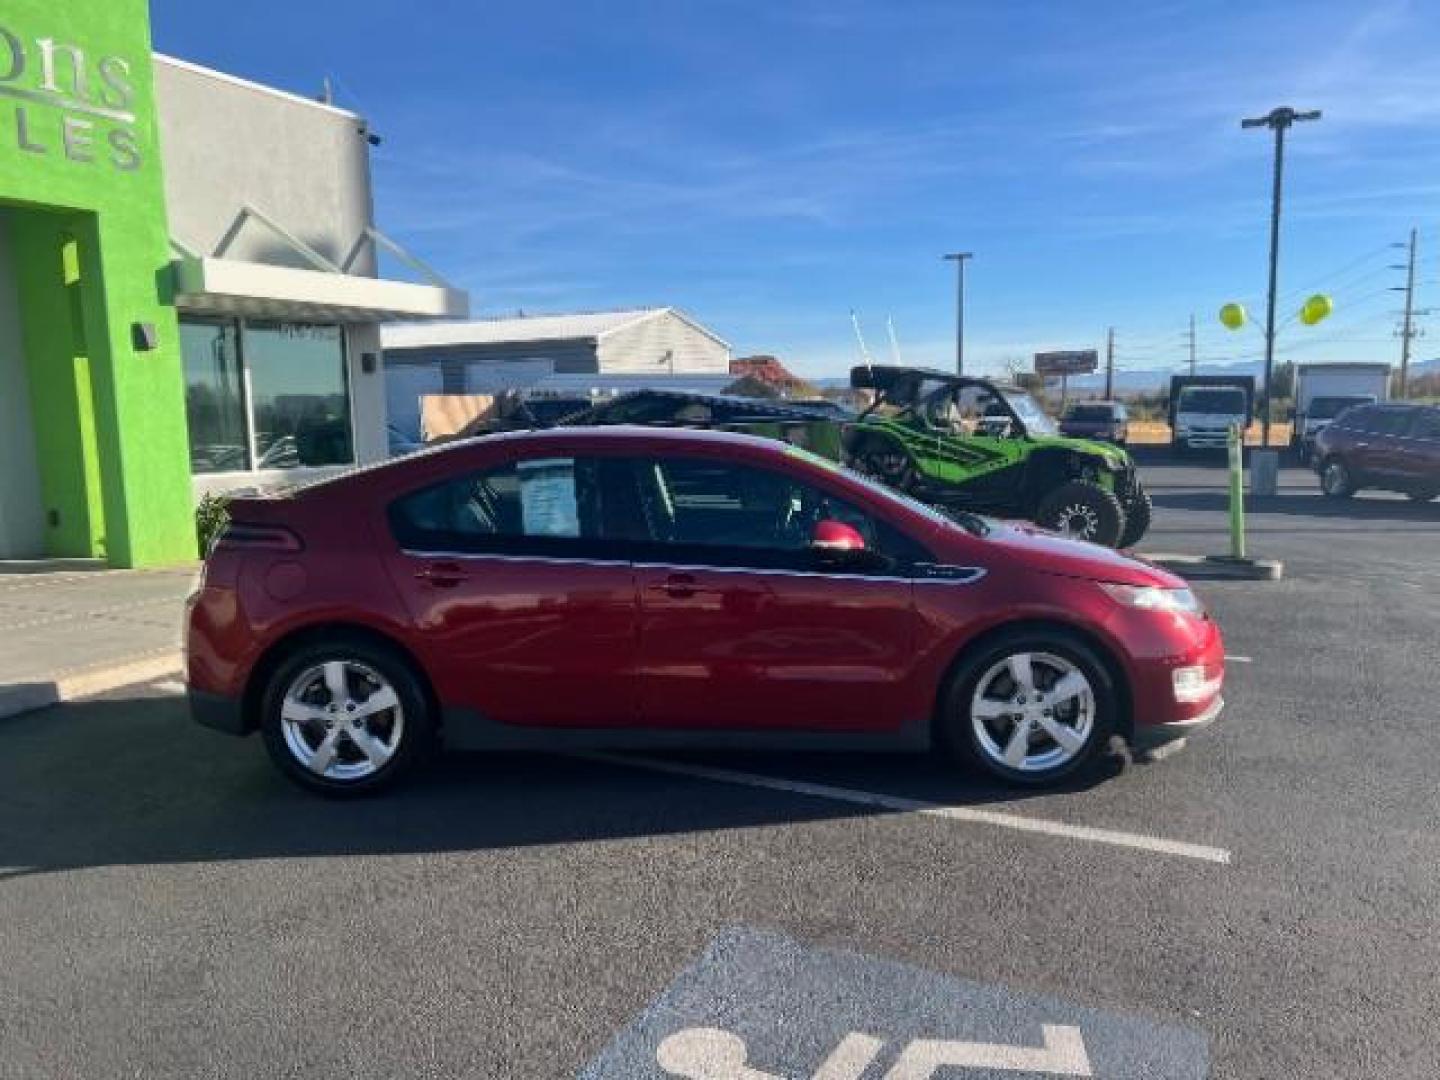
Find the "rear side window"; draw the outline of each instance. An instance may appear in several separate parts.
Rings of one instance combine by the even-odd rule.
[[[1435,440],[1440,440],[1440,411],[1430,410],[1423,410],[1415,413],[1415,421],[1412,433],[1416,438]]]
[[[468,553],[516,551],[521,552],[571,548],[598,538],[601,513],[598,467],[595,461],[563,457],[517,461],[484,471],[458,476],[401,497],[389,507],[390,528],[401,547],[411,551]]]
[[[1367,419],[1364,430],[1377,434],[1395,436],[1408,434],[1410,427],[1411,413],[1407,410],[1395,409],[1373,410]]]

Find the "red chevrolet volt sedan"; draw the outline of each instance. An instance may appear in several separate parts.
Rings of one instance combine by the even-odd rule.
[[[188,687],[194,719],[237,736],[259,730],[278,768],[306,788],[333,795],[377,790],[409,771],[438,744],[461,749],[720,747],[919,750],[936,744],[1015,784],[1051,783],[1089,763],[1114,733],[1145,746],[1202,728],[1222,710],[1223,651],[1219,629],[1178,577],[1103,548],[981,518],[951,518],[781,442],[715,432],[627,428],[570,428],[465,441],[272,498],[236,499],[188,609]]]

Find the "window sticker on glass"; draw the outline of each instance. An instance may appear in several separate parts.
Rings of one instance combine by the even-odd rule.
[[[573,459],[546,459],[518,463],[517,469],[520,485],[523,531],[528,536],[580,537],[580,528],[574,464]]]

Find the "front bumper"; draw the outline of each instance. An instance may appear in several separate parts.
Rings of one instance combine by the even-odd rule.
[[[1228,432],[1224,431],[1217,432],[1205,431],[1182,431],[1177,435],[1176,442],[1194,449],[1228,449]]]
[[[1193,717],[1156,724],[1144,725],[1137,724],[1129,741],[1133,749],[1144,751],[1184,738],[1213,724],[1225,707],[1223,696],[1217,694],[1211,703]]]
[[[187,690],[188,703],[192,719],[200,725],[237,736],[248,734],[251,729],[246,722],[241,702],[237,699],[228,696],[195,689],[191,687]]]

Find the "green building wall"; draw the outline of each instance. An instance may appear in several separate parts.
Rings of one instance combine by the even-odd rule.
[[[172,563],[196,557],[178,325],[169,287],[170,250],[155,112],[148,14],[145,0],[8,0],[0,9],[0,199],[13,218],[15,264],[49,555],[98,556],[121,568]],[[137,348],[136,326],[154,327],[156,348]]]

